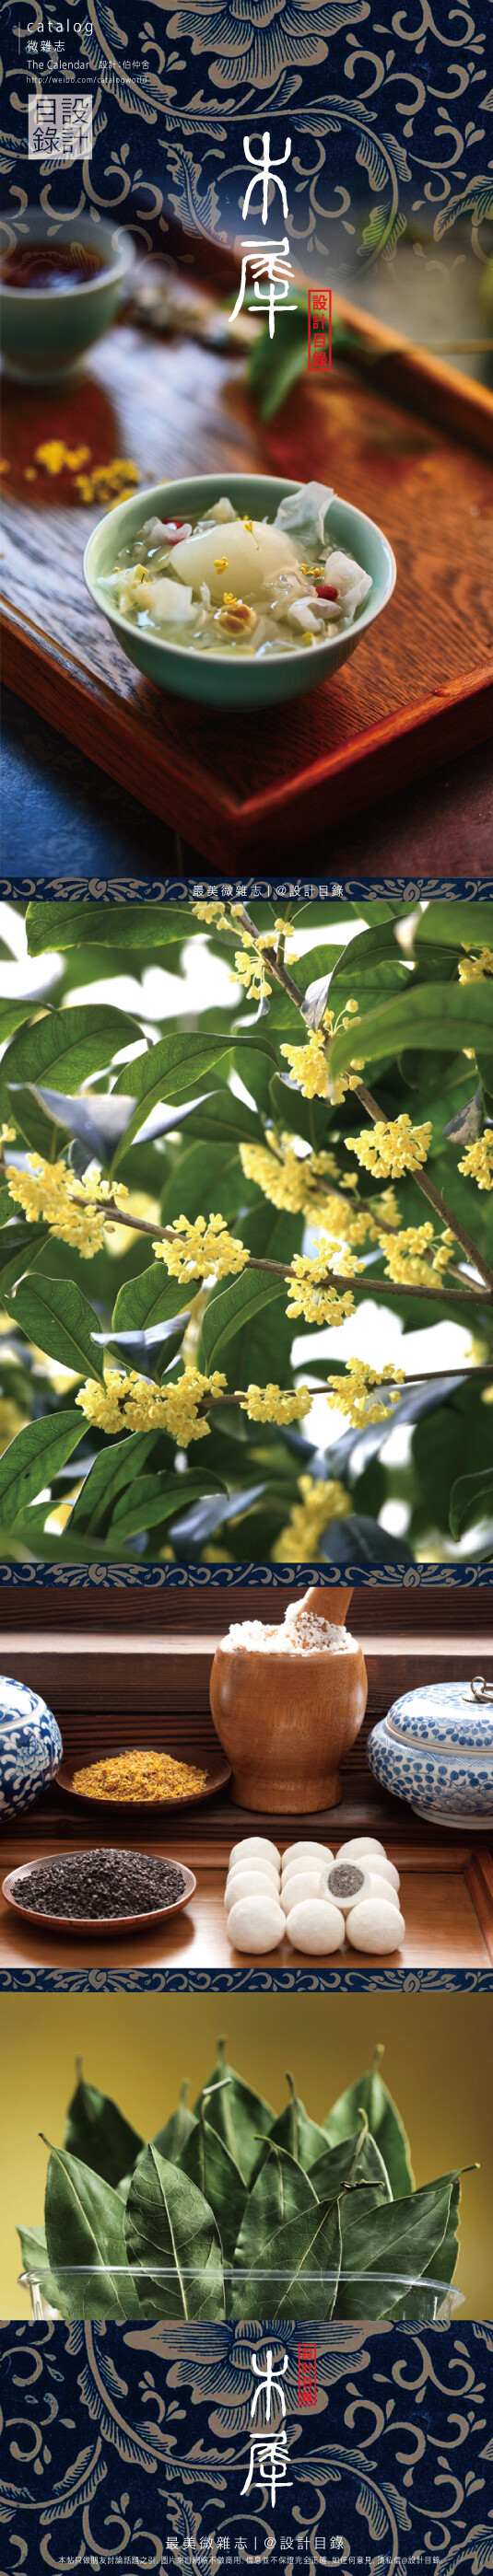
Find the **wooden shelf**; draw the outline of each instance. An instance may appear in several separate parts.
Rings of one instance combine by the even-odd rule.
[[[407,1931],[401,1948],[385,1960],[356,1952],[348,1944],[326,1961],[308,1959],[284,1941],[278,1950],[263,1957],[248,1957],[233,1950],[228,1942],[223,1902],[226,1855],[217,1839],[208,1847],[196,1831],[182,1832],[173,1846],[173,1856],[189,1864],[197,1875],[197,1891],[189,1907],[171,1920],[167,1928],[102,1941],[52,1933],[20,1921],[0,1898],[0,1969],[42,1967],[158,1967],[238,1971],[289,1968],[331,1972],[332,1967],[362,1970],[429,1967],[487,1969],[493,1964],[493,1864],[490,1856],[461,1842],[444,1850],[437,1838],[426,1850],[411,1844],[407,1835],[396,1842],[395,1855],[401,1874],[401,1892]],[[46,1829],[38,1845],[26,1834],[5,1844],[3,1873],[49,1852],[54,1843]],[[167,1855],[171,1838],[160,1835],[152,1842],[142,1834],[139,1848]],[[60,1851],[74,1848],[65,1830],[57,1846]],[[281,1848],[290,1839],[284,1818]]]

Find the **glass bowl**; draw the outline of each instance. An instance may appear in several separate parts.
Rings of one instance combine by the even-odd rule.
[[[221,2323],[225,2315],[233,2322],[250,2321],[315,2323],[331,2317],[338,2297],[334,2326],[349,2320],[370,2324],[376,2321],[450,2324],[464,2298],[459,2288],[428,2277],[420,2281],[408,2275],[304,2272],[302,2287],[298,2284],[295,2316],[293,2312],[292,2277],[286,2272],[270,2272],[268,2276],[224,2267],[215,2274],[210,2263],[201,2275],[197,2270],[181,2270],[184,2306],[178,2296],[176,2274],[171,2268],[153,2264],[152,2277],[141,2267],[111,2266],[111,2288],[105,2289],[107,2277],[100,2267],[58,2266],[56,2276],[44,2265],[21,2272],[18,2285],[30,2292],[32,2322],[48,2319],[135,2321],[143,2319],[180,2324]]]

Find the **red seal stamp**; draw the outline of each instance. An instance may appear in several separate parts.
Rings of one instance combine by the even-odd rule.
[[[332,366],[332,293],[331,289],[309,288],[308,293],[308,371],[329,372]]]
[[[299,2403],[301,2408],[307,2408],[316,2406],[316,2345],[298,2345],[298,2385]]]

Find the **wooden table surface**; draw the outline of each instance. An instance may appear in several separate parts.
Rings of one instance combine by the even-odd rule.
[[[171,1919],[167,1927],[122,1936],[93,1938],[54,1934],[18,1919],[1,1897],[0,1902],[0,1968],[66,1967],[103,1968],[157,1967],[239,1971],[284,1968],[305,1971],[384,1968],[455,1967],[487,1969],[493,1964],[493,1862],[483,1842],[477,1852],[464,1841],[442,1849],[440,1843],[422,1848],[403,1841],[391,1846],[401,1877],[401,1901],[407,1930],[401,1947],[384,1959],[355,1951],[348,1943],[325,1962],[294,1951],[286,1939],[275,1952],[255,1957],[235,1951],[228,1942],[223,1901],[227,1856],[220,1844],[207,1848],[191,1830],[172,1846],[173,1861],[181,1860],[197,1874],[197,1890],[188,1908]],[[40,1860],[54,1845],[47,1840],[33,1844],[26,1835],[2,1841],[2,1875],[32,1859]],[[164,1857],[171,1850],[163,1836],[149,1841],[142,1831],[138,1847]],[[74,1846],[61,1838],[56,1844],[57,1856]]]
[[[56,434],[72,448],[83,434],[99,463],[115,453],[135,457],[144,484],[183,473],[262,470],[293,478],[313,476],[335,487],[383,525],[398,556],[398,587],[393,602],[336,678],[285,707],[232,719],[184,705],[142,681],[83,589],[82,550],[98,511],[83,508],[39,467],[26,485],[36,447],[54,433],[53,394],[6,386],[4,409],[3,549],[2,588],[6,606],[5,678],[105,771],[219,866],[289,852],[310,828],[315,833],[433,768],[454,748],[471,748],[489,730],[484,708],[492,667],[493,478],[490,459],[451,433],[447,422],[425,420],[375,381],[336,366],[328,393],[307,377],[269,429],[262,428],[246,396],[239,362],[179,339],[161,345],[127,324],[106,336],[81,382],[56,390]]]

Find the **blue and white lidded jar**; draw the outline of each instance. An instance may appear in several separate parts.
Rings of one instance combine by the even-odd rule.
[[[63,1750],[62,1737],[56,1720],[42,1699],[25,1684],[0,1675],[0,1825],[32,1805],[49,1784],[59,1766]]]
[[[419,1816],[437,1825],[485,1832],[493,1821],[493,1685],[477,1675],[471,1682],[438,1683],[403,1694],[371,1733],[367,1747],[369,1765],[382,1787],[408,1802]]]

